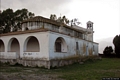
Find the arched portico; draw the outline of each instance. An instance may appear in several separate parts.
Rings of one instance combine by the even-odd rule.
[[[15,52],[16,53],[16,57],[19,58],[20,56],[20,46],[19,41],[15,38],[11,38],[8,43],[8,52]]]
[[[58,52],[67,52],[67,45],[65,40],[63,39],[65,38],[59,37],[58,37],[55,42],[55,51]]]
[[[24,52],[39,52],[40,51],[40,47],[39,42],[37,38],[33,36],[31,36],[27,38],[24,43]]]
[[[0,39],[0,52],[4,52],[5,50],[4,42]]]

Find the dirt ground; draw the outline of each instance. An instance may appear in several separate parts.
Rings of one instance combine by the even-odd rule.
[[[45,74],[36,74],[38,75],[34,74],[25,75],[21,73],[22,74],[18,73],[14,73],[10,74],[6,73],[0,73],[0,80],[64,80],[59,78],[58,79],[57,75]]]
[[[60,74],[55,74],[54,72],[52,73],[47,69],[35,68],[21,67],[13,67],[9,66],[5,67],[4,66],[0,67],[0,80],[64,80],[60,78],[59,79]]]

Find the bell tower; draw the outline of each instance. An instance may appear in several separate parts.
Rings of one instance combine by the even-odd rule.
[[[86,23],[87,27],[87,31],[86,36],[87,34],[87,40],[92,41],[93,41],[93,35],[94,31],[93,30],[93,22],[89,21]]]
[[[93,22],[89,21],[87,23],[87,29],[89,29],[93,30]]]

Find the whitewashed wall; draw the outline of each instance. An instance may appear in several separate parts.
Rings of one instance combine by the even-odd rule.
[[[49,57],[48,53],[49,55],[48,51],[49,47],[48,49],[48,41],[49,39],[48,32],[37,32],[35,33],[29,33],[16,35],[4,36],[0,37],[0,39],[5,43],[4,46],[5,44],[5,49],[4,53],[7,53],[3,55],[5,56],[6,54],[6,57],[8,53],[9,55],[9,49],[10,41],[12,38],[16,38],[18,40],[20,48],[20,53],[19,57],[22,58],[25,56],[22,54],[27,53],[28,53],[31,51],[27,52],[25,50],[25,45],[24,45],[27,38],[31,36],[33,36],[37,38],[39,42],[40,46],[39,44],[40,48],[40,51],[36,53],[38,54],[35,53],[37,52],[31,52],[33,54],[30,55],[26,55],[26,57],[30,57],[31,59],[31,55],[32,55],[34,59],[34,56],[37,56],[37,58],[42,59],[40,58],[48,60],[49,58]],[[35,45],[31,46],[34,47],[34,46]]]
[[[16,52],[10,52],[4,53],[6,52],[0,52],[0,59],[16,59],[17,58],[16,55],[17,57]]]
[[[99,44],[95,43],[81,39],[68,36],[69,35],[58,34],[60,33],[51,32],[49,35],[49,53],[50,59],[58,59],[72,57],[77,55],[88,56],[90,54],[90,50],[92,50],[92,55],[93,53],[93,45],[95,49],[95,54],[99,55],[98,54],[98,45]],[[63,39],[66,41],[68,49],[67,52],[55,52],[54,46],[55,44],[55,40],[59,37],[65,38]],[[76,42],[78,42],[78,48],[80,49],[76,50]]]
[[[75,55],[89,56],[91,52],[92,54],[94,53],[94,55],[98,55],[98,45],[99,44],[95,43],[81,39],[77,38],[62,34],[48,31],[47,32],[43,32],[29,33],[17,35],[4,36],[0,37],[0,38],[5,44],[5,49],[4,53],[7,53],[3,55],[9,56],[6,54],[9,54],[10,40],[14,38],[16,38],[18,40],[20,48],[20,52],[19,53],[21,54],[17,54],[18,52],[15,54],[20,57],[16,57],[19,58],[23,59],[21,58],[34,59],[47,60],[54,59],[58,59],[70,57],[77,56]],[[34,37],[38,40],[40,51],[26,51],[25,46],[26,42],[27,42],[26,40],[30,37],[32,36]],[[55,52],[55,42],[58,37],[62,37],[65,41],[67,45],[67,50],[64,52]],[[32,47],[34,48],[35,47],[33,43],[37,44],[38,43],[34,42],[30,45],[33,46],[30,48],[28,48],[32,50]],[[78,51],[76,48],[76,42],[78,42]],[[14,52],[16,51],[11,51]],[[94,52],[93,51],[94,49]]]

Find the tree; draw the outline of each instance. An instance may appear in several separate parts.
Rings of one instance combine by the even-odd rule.
[[[9,8],[9,9],[4,10],[0,15],[0,23],[1,21],[0,25],[0,29],[1,33],[6,33],[11,31],[12,28],[12,31],[19,31],[17,30],[21,29],[21,23],[22,21],[32,17],[34,16],[34,13],[30,12],[26,9],[23,9],[19,10],[19,9],[14,12],[13,11],[13,10]]]
[[[79,22],[77,18],[75,18],[71,20],[71,26],[75,25],[76,26],[82,23],[80,22]]]
[[[107,47],[109,46],[105,47],[104,52],[103,50],[103,54],[107,57],[111,57],[113,51],[112,46]]]
[[[113,40],[113,43],[115,47],[115,52],[118,58],[119,56],[120,58],[120,35],[116,35]]]
[[[22,21],[30,18],[34,16],[34,13],[30,12],[26,9],[23,9],[15,11],[15,22],[14,26],[13,31],[18,31],[16,30],[21,29],[21,23]]]
[[[7,9],[2,12],[0,17],[1,19],[0,27],[3,28],[3,33],[11,32],[10,31],[11,26],[13,26],[13,22],[14,14],[12,9]]]
[[[73,26],[73,25],[77,26],[78,25],[82,23],[80,22],[79,22],[77,18],[71,19],[73,20],[68,20],[65,15],[61,17],[61,16],[57,18],[58,17],[54,14],[51,14],[50,17],[51,20],[54,20],[58,22],[63,23],[67,25]]]
[[[55,14],[51,14],[50,17],[51,20],[57,20],[57,16]]]

